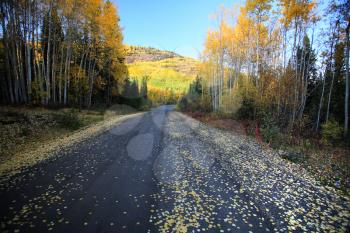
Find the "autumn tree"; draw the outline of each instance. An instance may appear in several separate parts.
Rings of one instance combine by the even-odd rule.
[[[238,114],[256,121],[264,121],[264,118],[273,118],[277,125],[289,133],[295,132],[308,125],[310,129],[318,129],[330,119],[344,122],[344,133],[346,134],[348,126],[349,91],[348,64],[348,36],[349,14],[347,1],[338,0],[331,3],[331,10],[327,8],[327,16],[323,19],[330,24],[326,34],[319,32],[318,26],[320,16],[315,14],[317,6],[315,2],[308,0],[299,1],[285,0],[280,0],[277,5],[265,0],[257,1],[249,0],[241,7],[235,8],[233,12],[239,12],[237,16],[224,8],[220,8],[217,27],[208,32],[200,66],[201,85],[204,89],[202,96],[198,97],[197,103],[206,98],[211,101],[213,111]],[[315,43],[320,43],[325,46],[316,47]]]
[[[47,0],[25,1],[15,1],[5,0],[0,3],[2,35],[1,43],[4,47],[1,54],[3,61],[1,68],[6,78],[1,80],[1,86],[6,90],[2,96],[1,103],[31,103],[47,105],[76,105],[90,107],[94,99],[105,102],[110,103],[111,96],[120,94],[123,81],[127,75],[127,71],[124,61],[123,37],[121,31],[117,9],[110,1],[96,0],[65,0],[57,1]]]

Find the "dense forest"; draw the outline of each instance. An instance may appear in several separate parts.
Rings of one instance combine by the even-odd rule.
[[[197,80],[193,83],[187,96],[181,100],[181,108],[218,112],[235,116],[239,118],[256,122],[258,128],[265,129],[265,136],[268,138],[280,131],[297,135],[315,134],[321,131],[330,140],[338,140],[349,134],[349,39],[350,17],[350,2],[346,0],[334,0],[329,2],[326,7],[322,8],[314,1],[297,1],[281,0],[274,2],[267,0],[247,0],[244,6],[232,10],[222,7],[216,15],[218,27],[208,32],[202,57],[202,63]]]
[[[78,106],[89,107],[94,103],[109,103],[117,96],[122,93],[128,77],[126,67],[124,63],[124,48],[122,42],[123,38],[119,22],[119,18],[116,6],[109,1],[93,0],[54,1],[50,0],[19,1],[5,0],[0,3],[1,11],[0,72],[1,103],[10,104],[24,104],[70,106]]]

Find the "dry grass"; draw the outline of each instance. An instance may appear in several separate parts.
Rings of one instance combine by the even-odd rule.
[[[326,185],[333,186],[344,191],[348,196],[350,193],[350,150],[345,148],[333,147],[328,147],[324,148],[319,148],[311,150],[306,153],[308,159],[302,164],[320,180]]]
[[[227,117],[223,117],[219,115],[215,114],[205,114],[201,112],[189,112],[186,114],[198,120],[214,127],[217,128],[234,132],[236,134],[243,135],[241,136],[246,136],[246,132],[245,127],[243,123],[233,119]]]
[[[77,142],[85,138],[89,137],[107,129],[120,120],[122,115],[130,114],[137,112],[129,107],[117,105],[106,111],[84,110],[77,113],[82,123],[79,129],[74,129],[64,127],[56,121],[55,115],[70,111],[70,109],[51,110],[43,108],[9,107],[5,107],[0,110],[0,176],[8,176],[17,172],[24,167],[30,166],[47,158],[54,151]]]

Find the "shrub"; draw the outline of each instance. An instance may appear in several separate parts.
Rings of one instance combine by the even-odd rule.
[[[136,109],[139,109],[141,107],[142,103],[142,97],[129,98],[123,97],[121,99],[121,103],[124,104],[128,105]]]
[[[279,141],[280,135],[280,130],[278,126],[276,125],[268,125],[270,126],[265,126],[261,127],[261,133],[263,137],[264,140],[269,143],[274,143],[274,144]]]
[[[91,114],[95,115],[97,111],[98,113],[98,114],[103,116],[106,112],[106,110],[109,106],[107,104],[100,103],[96,104],[90,109],[94,111],[91,111]]]
[[[242,103],[242,98],[239,94],[239,93],[235,91],[232,93],[228,93],[230,92],[224,93],[224,94],[221,98],[221,103],[220,110],[221,112],[230,114],[231,116],[235,114],[239,110],[241,109]]]
[[[214,109],[212,109],[211,97],[208,95],[202,95],[199,101],[200,103],[200,107],[203,112],[210,112]]]
[[[276,122],[275,118],[270,114],[266,111],[264,111],[260,110],[257,115],[258,115],[258,119],[260,120],[261,124],[261,128],[260,128],[262,136],[265,142],[271,143],[275,145],[279,143],[279,140],[281,136],[280,129],[280,128]]]
[[[132,98],[121,97],[120,99],[120,103],[123,104],[127,105],[141,111],[148,110],[151,108],[153,103],[152,102],[150,99],[142,97],[138,97]]]
[[[303,144],[303,148],[305,151],[309,151],[313,149],[314,147],[314,146],[309,139],[304,139],[306,140],[303,140],[302,146]]]
[[[306,115],[301,118],[302,119],[297,119],[294,124],[293,130],[293,134],[297,136],[302,138],[303,137],[308,138],[313,136],[314,132],[312,127],[313,123],[313,121],[309,118],[310,117]]]
[[[187,111],[189,108],[189,102],[187,96],[182,96],[177,105],[177,108],[183,111]]]
[[[140,111],[145,111],[149,110],[152,106],[152,101],[148,99],[144,98],[142,98],[142,102],[140,107],[139,108]]]
[[[333,142],[333,143],[338,141],[341,139],[343,130],[342,128],[337,121],[336,121],[332,119],[328,121],[328,122],[321,125],[321,132],[322,138],[326,140],[326,141]]]
[[[77,110],[73,109],[66,112],[62,112],[54,115],[54,118],[57,123],[62,127],[67,129],[74,130],[78,129],[83,126],[83,122],[81,118],[79,116]]]
[[[248,119],[250,120],[254,118],[254,101],[253,99],[245,98],[242,101],[242,103],[236,114],[236,117],[237,115],[238,119],[242,119],[246,120]]]

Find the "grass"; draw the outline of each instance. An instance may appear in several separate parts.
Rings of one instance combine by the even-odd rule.
[[[298,143],[292,143],[287,140],[276,147],[288,153],[296,153],[300,155],[299,159],[294,160],[287,158],[290,161],[299,164],[306,169],[325,185],[334,187],[340,190],[345,194],[349,196],[350,194],[350,150],[347,146],[333,145],[329,145],[323,144],[316,140],[303,139]]]
[[[194,59],[179,57],[174,57],[157,61],[137,62],[128,64],[128,68],[130,77],[135,78],[140,81],[143,77],[148,76],[149,78],[148,82],[148,86],[152,88],[167,89],[171,89],[177,93],[183,93],[187,91],[191,82],[195,79],[196,67],[198,62]]]
[[[79,129],[95,124],[113,116],[130,114],[136,112],[136,110],[128,106],[120,105],[116,105],[107,109],[100,107],[88,110],[80,110],[69,108],[57,109],[53,110],[53,109],[25,107],[1,107],[0,114],[0,163],[13,155],[26,152],[27,150],[36,148],[45,145],[46,142],[67,136]]]

